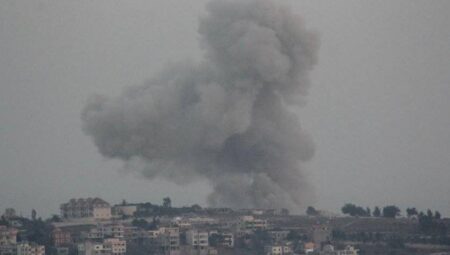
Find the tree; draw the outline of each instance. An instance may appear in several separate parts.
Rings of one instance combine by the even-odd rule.
[[[381,212],[379,207],[377,205],[374,209],[373,214],[374,217],[380,217],[381,216]]]
[[[196,204],[195,204],[191,206],[192,211],[196,212],[200,212],[202,209],[202,207],[200,205]]]
[[[427,217],[429,218],[433,218],[433,214],[431,210],[429,208],[427,211]]]
[[[366,215],[367,217],[371,217],[371,210],[368,206],[366,209]]]
[[[415,209],[417,208],[408,208],[406,209],[407,217],[409,218],[413,216],[417,216],[418,214],[417,210]]]
[[[441,219],[441,214],[437,211],[435,211],[434,218],[437,219]]]
[[[391,205],[383,208],[383,217],[388,218],[394,218],[400,215],[400,210],[397,206],[393,205]]]
[[[341,209],[342,213],[344,214],[348,214],[351,216],[367,216],[367,212],[363,207],[357,206],[353,204],[347,203],[349,204],[344,205]]]
[[[163,200],[163,207],[166,208],[170,208],[172,207],[171,202],[171,201],[170,197],[165,197]]]
[[[314,208],[315,207],[309,206],[306,211],[306,214],[309,216],[316,216],[320,213]]]
[[[51,222],[62,222],[61,218],[59,218],[61,217],[55,214],[53,214],[51,218],[48,220]]]
[[[34,222],[36,219],[37,213],[35,209],[32,209],[31,218]]]

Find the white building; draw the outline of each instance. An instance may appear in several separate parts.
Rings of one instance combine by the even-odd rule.
[[[122,216],[126,216],[130,217],[135,215],[134,214],[137,210],[137,206],[135,205],[127,204],[123,204],[121,205],[117,205],[113,206],[112,210],[114,214],[115,215]]]
[[[102,206],[104,207],[94,207],[93,210],[93,215],[94,219],[99,220],[110,220],[112,217],[111,207],[107,206]]]
[[[110,238],[104,240],[103,245],[106,249],[110,250],[112,255],[122,255],[126,253],[126,241],[116,238]]]
[[[254,229],[263,230],[267,228],[268,227],[268,223],[267,220],[263,219],[259,219],[254,217],[255,216],[248,215],[250,216],[241,216],[239,224],[240,224],[241,228],[248,229]]]
[[[165,253],[166,254],[170,254],[172,255],[179,254],[180,250],[180,235],[179,228],[177,227],[163,227],[159,229],[158,237],[157,239],[160,244],[161,248]]]
[[[78,245],[78,254],[81,255],[124,255],[126,252],[126,241],[116,238],[108,238],[110,239],[106,239],[102,242],[94,242],[88,241],[83,244]]]
[[[88,234],[88,238],[91,239],[102,239],[106,237],[120,238],[124,238],[125,236],[125,227],[121,224],[97,224],[96,228],[91,229],[89,233]]]
[[[17,242],[17,236],[18,230],[14,228],[9,228],[5,226],[0,226],[0,246],[15,245]]]
[[[32,244],[25,242],[23,243],[21,243],[17,244],[17,255],[45,255],[45,246],[42,245]]]
[[[208,241],[209,235],[207,231],[192,230],[190,230],[186,232],[186,240],[187,244],[197,249],[203,249],[208,247],[209,245],[209,239]]]
[[[99,198],[89,198],[85,199],[79,198],[81,199],[71,199],[68,203],[61,204],[60,208],[61,212],[61,217],[66,219],[77,218],[95,218],[102,219],[111,218],[111,209],[109,203]],[[93,210],[97,208],[95,215]],[[108,213],[108,209],[109,207],[109,216]]]
[[[281,245],[271,245],[265,246],[265,254],[268,255],[292,255],[293,253],[293,248],[289,245],[283,245],[279,244]]]
[[[358,255],[358,251],[360,250],[353,248],[355,247],[348,245],[350,246],[348,246],[343,250],[338,250],[336,253],[336,255]]]

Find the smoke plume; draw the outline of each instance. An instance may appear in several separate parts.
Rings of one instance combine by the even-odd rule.
[[[207,14],[199,21],[200,44],[205,53],[202,63],[183,63],[170,66],[146,84],[127,88],[116,99],[97,96],[90,98],[82,113],[84,131],[92,137],[102,156],[124,160],[126,167],[140,170],[148,178],[164,178],[180,184],[203,178],[209,181],[214,191],[207,197],[211,206],[228,206],[242,208],[283,208],[297,209],[309,196],[309,186],[303,175],[302,163],[313,157],[314,147],[312,140],[300,127],[298,116],[289,109],[300,104],[309,87],[308,72],[315,66],[318,41],[315,34],[304,28],[302,20],[287,8],[265,0],[215,0],[207,4]]]

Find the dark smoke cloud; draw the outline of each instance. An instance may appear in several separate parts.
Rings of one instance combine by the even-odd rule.
[[[207,201],[212,205],[219,206],[273,208],[297,208],[309,198],[309,187],[302,173],[301,163],[313,157],[314,148],[311,138],[301,129],[297,115],[289,109],[299,103],[309,87],[308,72],[315,66],[318,41],[315,34],[305,29],[300,18],[288,9],[268,1],[248,0],[212,1],[207,6],[207,15],[199,21],[200,42],[205,54],[203,62],[198,64],[186,63],[171,66],[147,84],[128,88],[117,99],[97,96],[91,98],[82,113],[82,118],[85,132],[92,137],[101,154],[109,158],[123,159],[127,168],[138,169],[148,178],[162,177],[181,184],[200,178],[206,178],[214,188]]]

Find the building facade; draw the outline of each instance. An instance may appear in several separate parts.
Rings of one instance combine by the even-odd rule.
[[[61,204],[60,208],[61,212],[61,217],[66,219],[77,218],[93,218],[95,217],[94,213],[94,209],[96,209],[96,216],[99,218],[106,218],[108,213],[108,207],[109,209],[109,218],[111,218],[111,208],[109,204],[105,201],[99,198],[89,198],[85,199],[82,198],[78,199],[71,199],[68,203]]]

